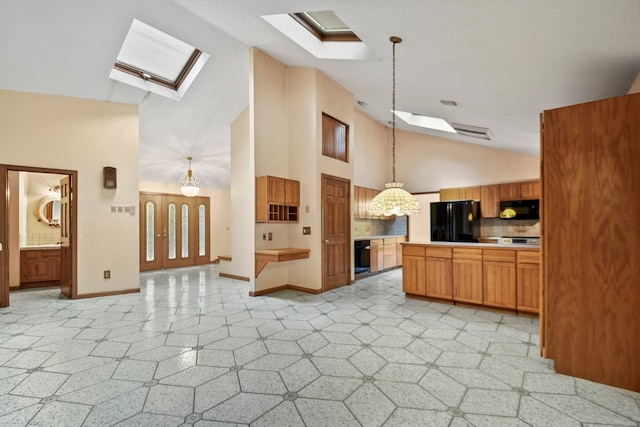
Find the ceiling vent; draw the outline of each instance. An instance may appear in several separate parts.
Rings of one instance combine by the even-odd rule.
[[[458,134],[465,136],[473,137],[486,140],[492,140],[493,136],[490,129],[482,127],[468,125],[455,123],[452,123],[452,126]]]

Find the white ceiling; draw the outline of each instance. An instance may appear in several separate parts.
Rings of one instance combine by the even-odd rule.
[[[194,156],[193,171],[203,186],[218,188],[229,187],[229,124],[247,106],[249,86],[248,47],[255,46],[287,65],[317,68],[354,93],[356,100],[365,102],[367,107],[356,106],[385,125],[391,118],[391,34],[404,38],[397,48],[397,110],[444,117],[447,121],[490,128],[495,138],[490,142],[433,131],[433,135],[536,155],[539,149],[538,116],[542,110],[625,94],[640,71],[640,0],[217,0],[0,0],[0,88],[101,100],[140,104],[140,180],[175,183],[181,180],[187,168],[186,156]],[[108,75],[134,17],[212,55],[184,98],[178,102],[109,80]],[[333,10],[381,60],[375,61],[318,60],[264,21],[261,15],[306,11]],[[441,106],[441,99],[456,100],[458,107]],[[416,130],[398,122],[400,129]]]

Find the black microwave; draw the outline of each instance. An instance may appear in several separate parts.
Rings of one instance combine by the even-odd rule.
[[[539,219],[539,200],[526,200],[504,201],[499,201],[500,213],[500,218],[503,219],[514,220],[535,219]]]

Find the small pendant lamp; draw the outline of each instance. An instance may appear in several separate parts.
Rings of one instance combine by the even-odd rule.
[[[389,40],[393,43],[393,69],[392,78],[393,82],[392,99],[392,173],[393,182],[385,184],[386,189],[373,198],[369,206],[369,210],[372,215],[378,216],[382,215],[387,216],[396,215],[396,216],[420,214],[420,205],[417,199],[412,195],[402,188],[404,184],[395,180],[395,148],[396,144],[395,131],[396,126],[395,115],[396,108],[395,104],[396,92],[396,63],[395,50],[396,44],[401,43],[402,39],[396,36],[391,36]]]
[[[199,192],[200,188],[199,189],[199,184],[197,180],[193,175],[192,171],[191,166],[192,157],[186,157],[189,162],[189,166],[187,174],[183,180],[180,185],[180,189],[183,195],[188,197],[192,197],[196,196]]]

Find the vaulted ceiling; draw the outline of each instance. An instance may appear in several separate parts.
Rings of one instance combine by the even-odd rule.
[[[539,148],[538,116],[542,110],[625,94],[640,71],[640,0],[178,0],[0,0],[0,88],[107,101],[140,104],[140,180],[177,183],[187,170],[186,156],[194,156],[193,169],[204,187],[229,188],[230,122],[249,104],[249,46],[255,46],[287,65],[317,68],[349,90],[366,106],[354,106],[384,125],[391,119],[391,34],[403,37],[403,43],[397,46],[397,109],[444,118],[448,121],[490,128],[494,138],[490,141],[409,127],[399,121],[398,128],[537,156]],[[130,25],[134,17],[208,53],[211,57],[181,101],[174,101],[109,79],[109,73]],[[318,60],[266,22],[263,15],[319,10],[333,10],[379,58],[372,61]],[[457,107],[441,105],[440,100],[455,100]]]

